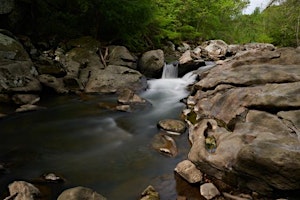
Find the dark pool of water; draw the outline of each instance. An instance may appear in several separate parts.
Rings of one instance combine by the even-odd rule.
[[[0,121],[0,163],[5,164],[7,168],[4,174],[0,175],[0,194],[6,194],[8,184],[16,180],[34,180],[46,173],[53,172],[62,176],[68,181],[55,189],[52,199],[57,199],[57,194],[62,189],[73,186],[83,186],[91,188],[109,199],[120,200],[130,200],[137,199],[142,191],[149,185],[153,185],[160,194],[162,199],[177,199],[176,184],[173,171],[178,162],[186,158],[189,148],[187,133],[174,137],[180,153],[174,158],[167,157],[157,152],[151,148],[151,141],[158,132],[156,125],[159,120],[169,118],[178,119],[184,106],[179,100],[189,94],[183,89],[185,83],[174,80],[169,82],[153,83],[153,87],[141,95],[153,104],[153,107],[131,113],[112,111],[99,108],[98,103],[105,101],[116,101],[116,96],[91,95],[83,99],[78,96],[67,96],[43,98],[39,105],[47,107],[47,109],[33,112],[12,115]],[[161,88],[160,84],[167,86]]]

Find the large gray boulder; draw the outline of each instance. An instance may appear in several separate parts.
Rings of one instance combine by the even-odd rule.
[[[149,78],[160,78],[162,75],[163,68],[165,63],[164,54],[165,53],[161,50],[159,49],[157,50],[153,50],[145,52],[141,57],[139,63],[139,69],[142,74]]]
[[[128,88],[134,91],[141,91],[147,88],[146,78],[139,72],[130,68],[121,66],[109,65],[104,69],[100,69],[92,71],[92,72],[87,83],[85,88],[85,92],[90,93],[110,93],[119,91],[125,88]]]
[[[21,93],[37,92],[41,90],[41,86],[39,82],[36,78],[37,73],[27,53],[19,42],[12,38],[6,35],[0,33],[0,93],[10,93],[23,92]]]
[[[188,157],[202,172],[221,180],[235,187],[244,188],[264,194],[270,194],[279,190],[289,191],[300,189],[300,94],[300,55],[298,50],[290,48],[271,50],[266,49],[260,50],[254,49],[238,54],[233,58],[220,64],[200,75],[202,79],[194,85],[194,95],[188,98],[189,113],[187,117],[190,125],[189,138],[192,145]]]
[[[122,46],[109,46],[108,51],[109,49],[108,58],[108,64],[111,65],[115,65],[128,67],[132,69],[137,69],[137,58],[131,53],[129,51],[126,47]]]

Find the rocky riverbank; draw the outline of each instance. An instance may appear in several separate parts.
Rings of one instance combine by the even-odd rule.
[[[180,76],[194,70],[198,77],[196,82],[191,88],[191,94],[186,100],[187,107],[183,112],[183,118],[188,125],[191,148],[188,158],[175,168],[176,173],[193,185],[199,185],[198,193],[207,199],[233,199],[286,198],[300,191],[300,110],[300,48],[276,48],[270,44],[228,45],[221,40],[209,41],[201,45],[193,47],[184,43],[179,47],[170,46],[160,50],[154,50],[139,54],[133,54],[122,46],[102,46],[100,42],[90,37],[85,37],[62,43],[54,47],[46,43],[34,44],[26,37],[15,37],[10,33],[3,31],[0,35],[0,116],[4,117],[14,112],[32,111],[40,108],[39,101],[45,92],[55,95],[76,94],[100,94],[115,93],[119,95],[119,105],[113,109],[125,111],[133,110],[132,103],[149,104],[136,94],[147,89],[147,79],[161,77],[165,60],[178,60]],[[42,193],[31,184],[23,182],[16,182],[9,185],[10,196],[5,199],[37,199]],[[106,199],[88,188],[78,187],[64,192],[58,199],[87,198]],[[154,144],[159,151],[176,157],[176,147],[171,137],[163,136],[157,140],[164,146]],[[171,132],[183,132],[185,127],[179,121],[180,131],[169,121],[171,127],[165,127],[166,122],[162,121],[157,126]],[[142,193],[141,199],[153,198],[160,199],[152,186]],[[206,62],[212,60],[217,64],[211,69],[201,68]],[[189,199],[188,191],[182,191],[177,199]],[[55,182],[62,178],[52,175],[58,179],[47,179]],[[0,169],[6,170],[0,159]],[[6,109],[7,105],[17,109],[13,110]]]

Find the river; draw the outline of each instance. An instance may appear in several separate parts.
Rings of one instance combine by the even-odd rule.
[[[187,132],[180,136],[174,136],[179,152],[175,158],[167,157],[154,150],[151,146],[152,139],[158,132],[157,121],[169,118],[178,119],[185,105],[179,101],[189,95],[186,86],[192,83],[195,77],[190,74],[182,78],[155,79],[148,81],[149,89],[140,95],[151,103],[151,107],[130,113],[103,109],[97,105],[101,102],[115,102],[117,98],[115,95],[87,95],[83,98],[76,95],[50,97],[44,96],[38,104],[47,108],[39,111],[15,114],[0,120],[0,163],[6,168],[0,176],[0,197],[4,198],[7,193],[7,185],[16,180],[24,180],[30,182],[38,181],[41,176],[46,173],[54,173],[62,176],[67,181],[57,184],[50,189],[51,199],[56,199],[58,194],[64,189],[76,186],[83,186],[91,188],[109,199],[118,200],[129,200],[138,199],[140,194],[148,185],[152,185],[160,193],[161,199],[177,199],[176,184],[173,171],[176,165],[187,157],[189,146]]]

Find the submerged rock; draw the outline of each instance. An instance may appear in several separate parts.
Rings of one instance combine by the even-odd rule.
[[[159,152],[163,154],[171,157],[175,157],[177,155],[178,151],[177,146],[175,140],[171,137],[163,133],[159,133],[154,136],[152,143],[152,147]]]
[[[149,186],[142,192],[140,200],[160,200],[159,193],[157,192],[156,191],[154,187],[150,185],[151,186]]]

